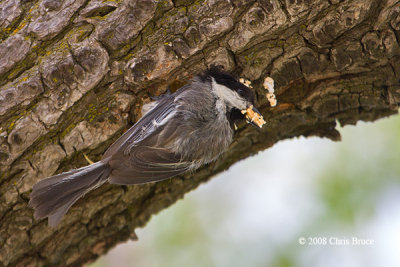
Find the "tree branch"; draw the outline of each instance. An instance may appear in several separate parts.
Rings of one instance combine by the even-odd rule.
[[[238,161],[269,147],[280,140],[297,136],[319,136],[337,140],[341,137],[335,129],[336,124],[354,124],[360,120],[372,121],[382,117],[397,113],[400,100],[400,4],[393,0],[351,0],[287,1],[281,0],[157,1],[153,0],[119,1],[78,0],[60,1],[25,1],[13,0],[0,3],[0,173],[0,266],[80,265],[95,259],[117,243],[135,237],[134,229],[145,225],[152,215],[172,204],[186,193]],[[98,161],[107,147],[140,116],[140,106],[151,97],[163,93],[168,88],[175,91],[193,76],[212,64],[224,65],[226,69],[252,81],[257,97],[257,104],[268,124],[260,131],[240,124],[231,149],[217,161],[192,174],[187,174],[160,183],[131,186],[104,185],[77,202],[56,229],[49,228],[46,221],[34,221],[33,212],[27,205],[32,184],[50,175],[85,165],[83,153]],[[262,84],[266,75],[274,78],[278,105],[274,108],[269,107]]]

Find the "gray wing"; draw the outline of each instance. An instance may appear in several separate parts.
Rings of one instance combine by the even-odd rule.
[[[177,105],[174,101],[173,95],[165,97],[152,109],[123,135],[108,149],[103,157],[107,161],[112,170],[108,181],[113,184],[134,184],[145,183],[163,180],[172,177],[188,170],[191,162],[181,161],[181,156],[165,148],[163,143],[157,137],[165,128],[169,120],[173,119],[177,111]]]
[[[126,153],[129,148],[139,143],[154,132],[161,124],[167,117],[172,115],[176,110],[176,106],[173,95],[169,95],[161,99],[159,103],[156,105],[149,111],[136,123],[110,146],[105,153],[101,159],[105,160],[118,153],[122,150]]]
[[[143,146],[139,146],[131,150],[129,158],[125,158],[122,162],[118,157],[115,162],[109,162],[113,165],[115,163],[115,167],[112,171],[109,180],[113,184],[138,184],[159,181],[175,176],[188,170],[190,165],[189,162],[181,162],[179,158],[173,153],[165,149]]]

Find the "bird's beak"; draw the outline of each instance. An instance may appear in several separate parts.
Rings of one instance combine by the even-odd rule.
[[[252,105],[245,110],[241,110],[241,113],[245,115],[247,122],[251,124],[260,128],[266,123],[263,118],[263,117],[259,111]]]

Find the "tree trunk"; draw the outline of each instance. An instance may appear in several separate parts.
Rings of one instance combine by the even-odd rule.
[[[127,0],[111,1],[89,0],[31,0],[2,0],[0,6],[0,266],[80,265],[95,259],[119,242],[135,237],[135,228],[144,226],[152,215],[174,203],[186,193],[239,160],[265,149],[286,138],[315,135],[339,141],[340,135],[335,129],[336,121],[343,125],[354,124],[359,120],[370,121],[397,113],[400,100],[400,2],[393,0],[317,0],[265,0],[253,1],[235,0],[183,1]],[[87,164],[83,156],[84,152],[93,160],[99,160],[106,148],[140,117],[140,107],[152,96],[179,88],[193,76],[212,64],[218,64],[251,81],[257,97],[257,104],[268,124],[260,131],[240,124],[231,148],[222,158],[192,174],[183,175],[160,183],[132,186],[104,185],[77,202],[56,229],[49,228],[46,221],[34,221],[32,209],[27,206],[32,185],[45,177]],[[266,76],[274,78],[278,105],[275,109],[269,106],[262,83]]]

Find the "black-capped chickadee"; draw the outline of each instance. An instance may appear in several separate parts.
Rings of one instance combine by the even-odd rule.
[[[101,160],[88,166],[62,173],[43,180],[34,185],[30,198],[29,205],[35,209],[34,215],[36,219],[48,217],[50,226],[56,226],[72,205],[85,194],[107,181],[112,184],[130,185],[160,181],[199,167],[215,160],[227,150],[232,141],[233,135],[232,125],[236,119],[246,119],[255,126],[261,127],[265,123],[261,115],[254,107],[254,96],[252,91],[246,86],[218,68],[213,68],[194,78],[191,82],[172,94],[165,94],[143,108],[149,110],[143,117],[108,148]]]

